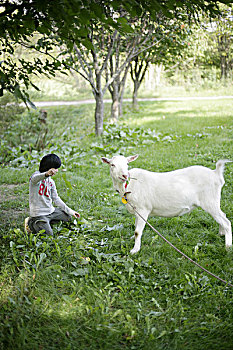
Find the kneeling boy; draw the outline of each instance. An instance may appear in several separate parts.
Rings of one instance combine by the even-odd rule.
[[[49,235],[53,235],[51,224],[61,221],[66,222],[70,221],[72,216],[76,217],[80,217],[79,213],[68,207],[60,198],[57,192],[55,182],[51,177],[55,175],[58,171],[58,169],[61,165],[61,159],[55,154],[48,154],[42,158],[40,162],[39,171],[36,171],[30,178],[29,183],[29,199],[30,217],[25,219],[25,228],[27,232],[37,233],[41,230],[45,230],[45,233]],[[53,202],[57,207],[54,209]]]

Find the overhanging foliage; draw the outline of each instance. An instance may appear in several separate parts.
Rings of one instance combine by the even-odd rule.
[[[31,74],[43,74],[54,75],[57,70],[61,70],[63,66],[58,62],[53,60],[42,62],[38,60],[25,60],[17,61],[15,52],[18,44],[29,42],[35,33],[38,33],[44,38],[37,42],[38,46],[43,46],[49,51],[51,48],[51,43],[44,39],[53,33],[53,40],[52,44],[56,45],[57,41],[64,43],[68,48],[72,48],[73,44],[79,42],[90,49],[87,37],[88,33],[87,28],[93,21],[99,22],[106,28],[114,28],[122,32],[130,31],[130,26],[127,21],[120,18],[117,19],[110,15],[115,11],[124,11],[130,16],[136,16],[140,17],[144,12],[149,12],[151,17],[155,19],[158,12],[162,12],[164,16],[170,18],[175,17],[182,12],[188,14],[190,18],[197,18],[199,10],[212,17],[220,13],[217,2],[213,0],[209,1],[200,0],[192,1],[178,1],[166,0],[162,1],[136,0],[115,1],[69,0],[56,1],[38,0],[24,0],[20,1],[12,0],[4,0],[0,7],[0,95],[4,95],[4,91],[9,91],[26,102],[28,98],[26,90],[22,90],[21,86],[27,87],[31,84],[30,77]],[[223,0],[219,3],[231,3],[231,1]]]

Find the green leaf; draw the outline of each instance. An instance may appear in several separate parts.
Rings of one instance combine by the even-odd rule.
[[[80,268],[72,272],[70,272],[71,275],[78,276],[83,276],[88,274],[89,273],[89,269],[87,268]]]
[[[82,44],[89,50],[94,50],[93,44],[87,39],[83,39],[85,40],[82,40]]]
[[[158,337],[157,338],[157,339],[161,338],[167,334],[167,331],[165,330],[163,331],[162,331]]]

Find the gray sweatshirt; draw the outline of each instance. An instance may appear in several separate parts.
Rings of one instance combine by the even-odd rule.
[[[75,211],[71,209],[62,201],[58,195],[55,184],[54,180],[49,177],[45,177],[45,173],[41,173],[37,171],[30,177],[29,184],[29,200],[30,216],[33,217],[48,215],[54,212],[55,208],[53,207],[52,202],[61,209],[69,215],[74,215]]]

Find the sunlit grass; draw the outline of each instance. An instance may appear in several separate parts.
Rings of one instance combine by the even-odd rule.
[[[28,213],[28,180],[30,175],[39,165],[35,162],[28,167],[27,154],[19,154],[24,158],[12,165],[0,168],[1,186],[7,189],[8,199],[1,201],[0,246],[1,268],[0,291],[0,350],[74,349],[109,350],[130,349],[183,350],[231,350],[233,346],[232,335],[233,331],[232,290],[206,274],[180,256],[160,239],[149,227],[145,228],[142,240],[142,250],[132,257],[129,253],[133,246],[134,219],[125,209],[118,194],[114,191],[108,169],[101,161],[101,157],[119,153],[127,155],[138,153],[139,157],[132,166],[158,171],[167,171],[195,164],[205,165],[214,170],[216,160],[223,158],[232,158],[233,151],[232,132],[233,121],[231,104],[225,100],[212,101],[156,102],[140,103],[140,111],[133,111],[128,104],[117,126],[107,126],[103,138],[95,139],[93,106],[47,108],[50,133],[50,145],[44,152],[54,151],[62,157],[63,167],[54,178],[61,198],[71,207],[81,212],[81,220],[76,224],[56,226],[54,238],[41,235],[25,235],[23,231],[23,219]],[[218,226],[208,214],[199,209],[188,215],[176,218],[150,218],[150,223],[175,245],[206,268],[232,283],[233,272],[232,251],[226,252],[224,238],[218,235]],[[228,218],[233,221],[232,165],[227,163],[221,205]],[[108,121],[110,106],[105,107],[105,125]]]

